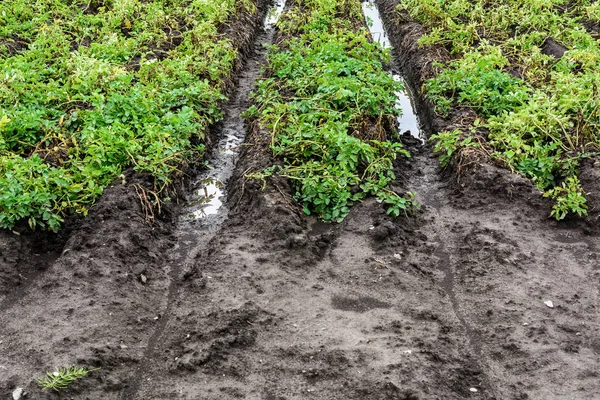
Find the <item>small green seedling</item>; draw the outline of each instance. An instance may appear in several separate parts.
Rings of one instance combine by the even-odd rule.
[[[69,368],[60,368],[54,372],[47,371],[45,377],[41,379],[38,379],[38,384],[44,389],[52,389],[56,391],[67,388],[73,382],[85,376],[90,372],[98,370],[98,369],[89,370],[83,367],[74,366]]]

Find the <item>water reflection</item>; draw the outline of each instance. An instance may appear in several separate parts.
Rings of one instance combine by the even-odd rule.
[[[397,98],[396,107],[402,110],[402,115],[398,117],[399,131],[402,132],[409,130],[414,137],[420,138],[420,126],[418,118],[416,114],[414,105],[410,96],[407,85],[403,78],[397,74],[391,74],[396,81],[401,81],[405,87],[404,91],[396,92]],[[362,3],[363,11],[367,21],[373,40],[381,44],[382,48],[391,48],[391,44],[381,18],[378,10],[373,1],[367,1]]]

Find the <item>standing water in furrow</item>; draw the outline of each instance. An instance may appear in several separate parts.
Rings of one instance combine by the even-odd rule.
[[[422,135],[420,122],[416,114],[414,104],[408,86],[402,77],[396,72],[392,70],[391,74],[394,79],[400,81],[404,84],[404,91],[396,92],[398,99],[397,106],[403,113],[398,117],[399,131],[402,132],[410,131],[411,135],[421,139],[425,139]],[[391,44],[389,40],[377,8],[373,1],[364,1],[362,6],[373,40],[380,43],[383,48],[387,49],[391,49]]]
[[[255,57],[250,60],[246,69],[240,78],[222,124],[222,131],[219,139],[208,162],[209,169],[196,178],[188,204],[184,208],[182,215],[182,224],[193,225],[195,230],[200,226],[204,229],[215,230],[227,217],[227,211],[225,205],[227,193],[225,186],[232,174],[239,154],[240,148],[245,138],[246,131],[243,120],[240,115],[246,108],[250,92],[259,73],[259,67]],[[278,0],[267,14],[265,22],[265,32],[258,40],[257,53],[259,59],[264,51],[263,45],[272,43],[276,25],[285,5],[285,0]]]

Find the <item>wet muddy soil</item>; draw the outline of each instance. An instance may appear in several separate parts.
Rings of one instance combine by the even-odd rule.
[[[377,201],[369,200],[356,206],[342,224],[325,224],[305,216],[290,200],[291,189],[284,180],[269,181],[267,187],[245,178],[245,173],[269,165],[268,138],[253,126],[233,160],[234,170],[224,180],[221,217],[190,220],[187,205],[151,225],[146,224],[136,193],[124,185],[113,185],[85,220],[65,234],[66,239],[42,243],[39,238],[2,232],[0,262],[0,396],[8,399],[17,387],[25,388],[27,399],[376,399],[595,399],[600,391],[600,296],[599,239],[590,227],[598,222],[560,224],[547,218],[549,206],[529,182],[476,157],[447,170],[441,170],[429,146],[408,134],[401,137],[414,157],[397,161],[398,186],[415,192],[422,208],[416,216],[391,220]],[[416,94],[429,62],[437,54],[423,54],[416,44],[420,27],[394,19],[394,0],[379,0],[378,5],[388,32],[397,68]],[[239,114],[249,104],[247,95],[264,56],[262,45],[273,40],[270,30],[258,35],[226,110],[225,128],[242,125]],[[75,364],[99,369],[61,394],[41,392],[34,382],[46,370]],[[426,102],[414,99],[425,134],[455,121],[437,121],[428,113]],[[590,176],[598,176],[597,166],[589,165]]]

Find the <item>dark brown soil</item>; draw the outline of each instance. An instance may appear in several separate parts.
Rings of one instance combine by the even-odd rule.
[[[290,201],[291,190],[286,181],[270,181],[264,191],[260,182],[245,180],[244,171],[261,168],[269,162],[264,133],[252,127],[228,188],[228,219],[220,226],[199,229],[172,216],[147,225],[134,188],[115,183],[79,227],[74,226],[67,240],[46,243],[31,235],[0,234],[0,383],[0,397],[9,399],[14,388],[25,387],[28,399],[324,399],[412,400],[417,399],[595,399],[600,391],[599,240],[593,228],[599,221],[560,223],[548,219],[549,205],[530,182],[490,163],[483,154],[468,154],[452,168],[442,172],[430,148],[409,137],[403,138],[414,158],[396,164],[401,185],[415,191],[423,210],[411,218],[391,219],[373,199],[356,206],[342,224],[330,225],[305,216]],[[416,93],[431,64],[444,51],[419,49],[415,42],[422,32],[417,25],[395,20],[394,0],[379,0],[399,64]],[[48,369],[75,364],[98,369],[60,395],[41,391],[34,382]],[[433,117],[424,99],[417,99],[423,124],[431,130],[447,129],[472,117],[468,110],[457,110],[448,121]],[[589,188],[591,204],[600,204],[599,166],[592,161],[583,165],[582,182]],[[242,100],[249,88],[240,86],[227,109],[228,118],[237,118],[248,102]],[[247,59],[246,67],[256,72],[263,53],[259,50]]]
[[[541,49],[541,53],[555,57],[556,59],[560,59],[568,49],[564,46],[553,39],[549,37],[544,40]]]
[[[8,54],[13,55],[28,48],[29,45],[30,44],[23,40],[21,40],[18,36],[12,35],[0,42],[0,51],[6,51]]]

